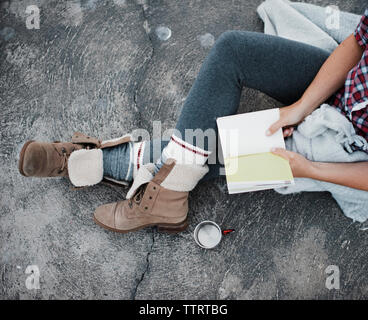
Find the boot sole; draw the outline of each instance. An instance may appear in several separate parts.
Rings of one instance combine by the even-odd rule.
[[[157,226],[158,231],[173,234],[178,233],[186,230],[188,226],[188,221],[186,218],[184,221],[177,224],[167,224],[163,223],[159,224],[149,224],[137,227],[132,229],[126,230],[122,230],[113,228],[106,225],[100,222],[94,217],[94,222],[101,227],[108,230],[120,233],[127,233],[139,230],[144,228],[149,227]]]
[[[35,141],[36,140],[28,140],[23,146],[20,153],[18,168],[20,173],[24,176],[27,177],[23,170],[23,165],[25,152],[29,144]]]

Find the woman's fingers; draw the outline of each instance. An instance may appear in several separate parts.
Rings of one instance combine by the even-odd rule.
[[[278,130],[284,126],[284,121],[281,117],[279,120],[272,124],[266,132],[266,135],[269,136],[273,134]]]
[[[283,130],[283,136],[285,137],[289,137],[293,134],[294,130],[294,128],[292,127],[288,128],[287,128]]]
[[[271,151],[274,154],[280,156],[285,159],[289,161],[291,157],[292,158],[293,157],[291,153],[287,150],[280,148],[272,148]]]

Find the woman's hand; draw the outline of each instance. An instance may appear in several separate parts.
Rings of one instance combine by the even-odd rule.
[[[280,148],[270,150],[272,153],[282,157],[289,161],[292,171],[294,177],[305,178],[309,178],[341,185],[360,190],[368,191],[368,161],[361,162],[343,163],[314,162],[309,160],[297,153]]]
[[[338,163],[316,162],[308,160],[300,154],[279,148],[274,149],[276,150],[271,150],[273,154],[280,156],[289,161],[294,177],[300,177],[309,178],[341,185],[360,190],[368,191],[368,161],[347,163]]]
[[[313,167],[313,162],[307,159],[301,155],[297,153],[280,148],[276,148],[271,150],[272,153],[281,157],[289,161],[292,172],[294,177],[310,177],[312,173]]]
[[[285,127],[284,136],[290,136],[293,130],[290,128],[304,120],[307,115],[311,113],[342,86],[345,82],[348,73],[360,60],[364,51],[363,47],[361,47],[353,34],[352,34],[342,42],[327,59],[323,64],[314,79],[297,102],[289,106],[280,109],[280,119],[272,125],[266,133],[267,135],[271,135],[281,128]]]
[[[299,124],[308,114],[307,108],[302,106],[301,102],[297,101],[297,102],[289,106],[284,107],[280,109],[280,119],[270,126],[266,133],[268,136],[273,134],[281,128],[284,128],[283,133],[285,137],[291,136],[294,130],[293,126]]]

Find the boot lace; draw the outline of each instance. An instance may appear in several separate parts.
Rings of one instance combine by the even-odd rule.
[[[129,207],[132,208],[134,203],[138,205],[140,204],[143,198],[144,193],[147,185],[141,185],[137,190],[137,191],[133,197],[129,199]]]
[[[63,172],[64,170],[67,166],[68,161],[68,157],[71,155],[69,154],[75,150],[74,147],[68,155],[68,153],[64,146],[61,149],[61,153],[54,145],[54,147],[56,151],[62,159],[61,160],[61,167],[58,172],[59,173]]]

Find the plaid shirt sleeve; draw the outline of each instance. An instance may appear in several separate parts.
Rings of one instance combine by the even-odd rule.
[[[354,30],[354,35],[360,46],[364,48],[367,48],[368,44],[368,8],[367,8],[364,13],[355,31]]]

